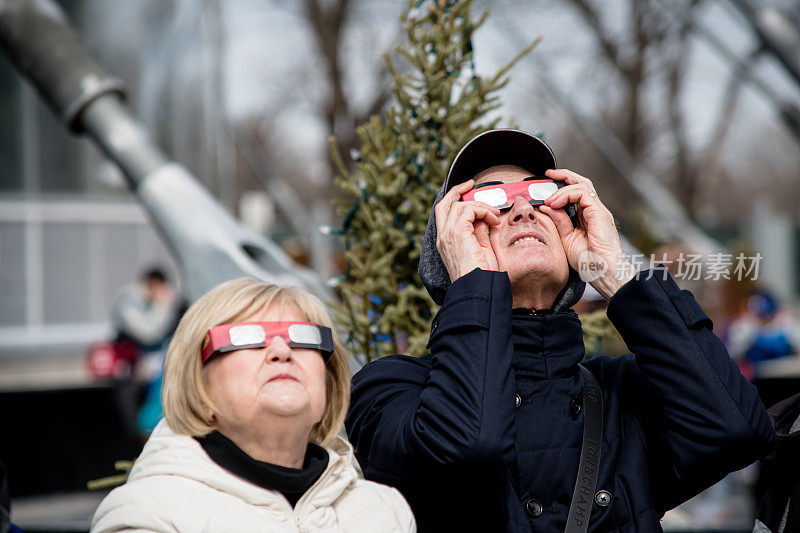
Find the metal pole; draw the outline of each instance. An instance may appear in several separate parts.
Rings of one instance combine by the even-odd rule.
[[[170,161],[151,141],[146,130],[132,115],[115,93],[100,95],[81,115],[80,125],[108,157],[118,165],[125,175],[132,190],[136,191],[142,179]]]
[[[66,17],[59,7],[49,0],[0,0],[0,47],[4,48],[8,57],[22,73],[32,81],[42,96],[71,131],[76,132],[81,131],[79,116],[82,110],[99,96],[111,93],[123,97],[125,84],[119,78],[110,75],[87,53],[76,34],[69,26]]]
[[[74,132],[86,132],[123,171],[131,187],[175,257],[182,273],[187,298],[194,300],[222,281],[241,276],[251,276],[282,285],[302,285],[324,298],[331,298],[330,289],[311,271],[295,264],[276,244],[242,225],[183,167],[170,161],[149,138],[145,129],[130,113],[122,101],[123,87],[121,81],[105,72],[84,48],[58,5],[49,0],[0,0],[0,46],[21,72],[30,79],[69,129]]]

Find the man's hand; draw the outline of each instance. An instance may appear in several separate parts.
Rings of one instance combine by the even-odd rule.
[[[605,299],[610,299],[622,285],[634,277],[635,271],[633,267],[624,256],[613,216],[598,198],[593,185],[589,179],[565,169],[551,169],[544,174],[549,178],[563,181],[567,184],[545,200],[545,204],[540,207],[541,212],[549,216],[553,220],[561,238],[570,266],[580,272],[580,263],[588,257],[593,261],[602,261],[607,267],[600,277],[589,282]],[[575,228],[563,208],[570,203],[576,204],[579,225]]]
[[[489,240],[489,225],[500,225],[499,210],[481,202],[471,201],[460,201],[460,196],[474,187],[474,179],[452,187],[435,208],[437,235],[436,245],[452,282],[478,267],[484,270],[498,270],[498,264]]]

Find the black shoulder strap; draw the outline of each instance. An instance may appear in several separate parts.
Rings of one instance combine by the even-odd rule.
[[[602,390],[595,376],[583,366],[579,365],[580,370],[584,378],[583,401],[584,427],[582,445],[577,478],[571,504],[569,511],[565,533],[582,533],[587,531],[589,520],[594,498],[594,493],[598,478],[599,464],[603,430],[603,413]]]

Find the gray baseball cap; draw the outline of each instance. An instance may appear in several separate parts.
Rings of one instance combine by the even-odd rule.
[[[543,176],[546,170],[556,168],[556,159],[550,147],[542,140],[534,135],[523,131],[511,129],[497,129],[484,132],[474,137],[462,147],[454,159],[447,176],[444,189],[448,191],[454,186],[470,179],[483,170],[498,165],[516,165],[537,176]]]

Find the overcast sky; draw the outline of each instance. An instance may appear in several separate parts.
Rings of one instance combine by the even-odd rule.
[[[289,94],[306,96],[292,99],[280,107],[278,122],[311,149],[325,139],[326,131],[315,111],[323,95],[319,62],[303,18],[295,2],[230,0],[224,3],[227,45],[226,86],[229,111],[238,117],[261,113],[272,108],[272,102]],[[489,74],[509,59],[522,45],[522,41],[541,35],[543,40],[533,53],[547,62],[558,85],[566,89],[590,114],[599,104],[593,80],[598,72],[594,37],[584,28],[580,16],[555,2],[484,1],[476,3],[476,13],[491,3],[492,15],[475,36],[476,64],[480,73]],[[344,55],[347,91],[360,102],[374,90],[375,71],[380,63],[380,54],[395,43],[399,34],[398,11],[401,1],[361,1],[352,19],[357,22],[348,31]],[[705,139],[721,104],[721,98],[732,67],[701,38],[695,36],[690,54],[684,105],[691,126],[688,130],[692,141]],[[697,20],[740,56],[746,56],[756,45],[753,34],[726,0],[710,0],[702,3],[696,15]],[[512,73],[512,81],[506,90],[504,115],[514,115],[525,129],[546,130],[549,125],[537,122],[527,111],[538,74],[534,58],[527,58]],[[776,113],[770,102],[754,89],[748,87],[743,94],[737,121],[751,126],[776,122]],[[755,68],[758,75],[778,93],[797,100],[800,90],[773,61],[760,60]],[[625,19],[612,14],[627,2],[608,0],[606,15],[608,23]],[[664,16],[674,16],[666,10]]]

